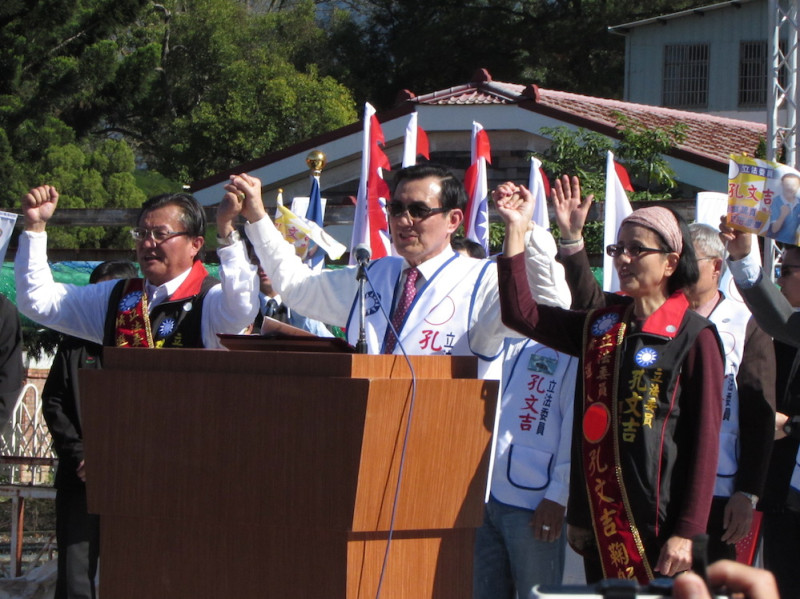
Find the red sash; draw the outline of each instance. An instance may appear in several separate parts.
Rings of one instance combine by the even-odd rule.
[[[653,573],[647,559],[641,537],[635,523],[622,476],[619,449],[619,415],[616,401],[622,346],[631,307],[619,306],[592,313],[587,320],[585,332],[584,374],[583,439],[581,453],[593,526],[605,578],[633,579],[643,584],[653,579]]]
[[[144,278],[128,279],[125,283],[117,310],[115,338],[115,346],[120,347],[136,347],[151,348],[155,347],[149,320],[147,295],[144,288]]]

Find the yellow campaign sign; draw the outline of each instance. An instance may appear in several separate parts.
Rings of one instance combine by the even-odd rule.
[[[779,163],[742,155],[732,155],[730,159],[728,182],[728,220],[733,227],[739,230],[769,237],[781,242],[797,245],[800,222],[800,172],[793,168]]]

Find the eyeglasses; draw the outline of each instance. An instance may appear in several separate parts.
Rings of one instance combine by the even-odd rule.
[[[166,229],[149,229],[138,227],[131,230],[131,235],[135,241],[140,242],[144,241],[149,238],[154,240],[157,243],[161,243],[171,238],[179,236],[189,235],[189,232],[185,231],[173,231]]]
[[[775,266],[775,277],[776,279],[787,276],[790,276],[793,271],[800,269],[800,265],[788,264],[780,264]]]
[[[414,202],[409,204],[405,204],[399,201],[392,201],[387,204],[387,208],[389,215],[395,218],[399,218],[408,213],[411,219],[416,221],[423,220],[435,214],[444,213],[450,210],[444,207],[436,208],[431,208],[424,203],[420,202]]]
[[[635,258],[646,253],[660,253],[664,254],[671,253],[669,250],[665,250],[658,248],[651,248],[636,244],[626,246],[623,244],[611,244],[606,247],[606,253],[612,257],[620,257],[623,253],[634,259]]]

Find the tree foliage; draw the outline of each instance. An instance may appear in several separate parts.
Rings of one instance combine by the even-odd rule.
[[[166,0],[160,4],[147,0],[5,0],[0,12],[0,207],[11,208],[30,186],[47,182],[57,185],[62,194],[62,205],[69,207],[122,207],[139,205],[144,197],[132,173],[139,164],[184,184],[356,120],[351,92],[315,67],[325,53],[326,32],[317,24],[313,0],[250,3],[233,0]],[[114,245],[120,240],[90,228],[54,234],[57,242],[82,247]]]
[[[487,68],[496,80],[538,84],[544,87],[607,97],[619,97],[622,91],[625,38],[609,32],[607,27],[706,4],[704,0],[653,0],[647,3],[631,0],[422,0],[348,0],[349,11],[331,20],[330,31],[335,42],[331,47],[333,59],[326,64],[330,72],[354,91],[357,101],[369,100],[383,109],[391,106],[400,90],[406,88],[418,94],[466,82],[477,68]]]
[[[565,175],[577,175],[581,180],[582,193],[595,195],[595,201],[605,201],[607,151],[613,151],[617,160],[625,166],[631,176],[635,191],[629,194],[629,201],[671,199],[675,190],[674,174],[664,156],[673,148],[685,140],[685,126],[677,124],[667,129],[646,127],[642,123],[617,113],[617,125],[622,138],[615,143],[603,135],[580,128],[574,130],[564,126],[552,128],[542,128],[540,133],[552,139],[552,144],[540,157],[544,168],[551,179]],[[584,228],[584,237],[589,253],[602,253],[603,222],[588,222]],[[553,234],[557,239],[561,234],[553,222]]]
[[[626,0],[266,0],[6,0],[0,4],[0,196],[0,207],[11,208],[31,185],[50,182],[60,187],[64,207],[136,206],[144,197],[133,171],[145,167],[155,174],[149,181],[161,181],[158,173],[181,183],[202,178],[356,120],[355,101],[369,100],[381,109],[390,106],[401,89],[424,92],[466,81],[477,67],[487,67],[495,78],[605,96],[617,96],[621,88],[624,39],[608,33],[607,26],[703,4],[693,0],[658,0],[642,3]],[[572,151],[572,168],[591,185],[593,160],[604,154],[601,142],[588,137],[573,147],[557,142],[551,158],[564,162]],[[53,234],[61,245],[88,247],[124,243],[117,235],[90,228]],[[659,165],[649,164],[648,176],[654,181],[664,181]],[[634,166],[641,162],[633,150],[628,156]],[[640,138],[633,146],[659,141]]]
[[[315,65],[324,47],[325,33],[315,22],[314,2],[307,0],[280,11],[248,12],[247,5],[229,0],[193,0],[189,2],[166,2],[163,9],[150,12],[129,35],[138,42],[147,71],[153,77],[149,94],[134,106],[123,106],[110,116],[107,130],[121,132],[136,142],[137,151],[160,172],[183,181],[201,178],[356,120],[355,106],[349,91],[329,76],[321,75]]]
[[[542,128],[541,133],[552,140],[551,146],[544,152],[541,158],[544,169],[551,177],[558,177],[565,174],[578,176],[581,180],[582,188],[587,193],[593,193],[599,199],[604,199],[605,169],[607,152],[613,148],[612,141],[607,137],[598,133],[581,128],[573,130],[563,126],[551,128]]]
[[[675,190],[674,173],[664,156],[672,149],[684,141],[686,137],[686,126],[678,123],[666,129],[647,126],[618,112],[616,116],[621,139],[615,143],[606,136],[580,128],[574,130],[564,126],[540,129],[542,134],[552,139],[552,144],[540,157],[546,172],[551,176],[576,175],[581,179],[581,185],[586,194],[591,193],[601,202],[605,197],[605,177],[607,154],[609,150],[614,152],[616,160],[623,164],[631,176],[636,191],[631,196],[631,200],[654,200],[670,198]]]
[[[660,199],[665,196],[669,197],[670,192],[675,186],[674,172],[664,157],[667,152],[683,142],[686,138],[686,126],[682,123],[677,123],[667,129],[647,127],[633,119],[618,113],[616,117],[622,136],[617,148],[616,155],[626,166],[633,180],[643,188],[644,197],[634,199]]]

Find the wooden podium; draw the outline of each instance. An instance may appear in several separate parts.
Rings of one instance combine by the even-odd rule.
[[[375,597],[384,563],[412,391],[410,371],[403,357],[246,351],[106,349],[103,370],[81,373],[83,424],[90,512],[101,514],[101,593],[104,599],[260,597],[347,599]],[[476,380],[476,359],[465,357],[411,357],[416,374],[416,396],[405,453],[392,538],[380,593],[385,599],[470,598],[474,530],[481,523],[497,382]]]

